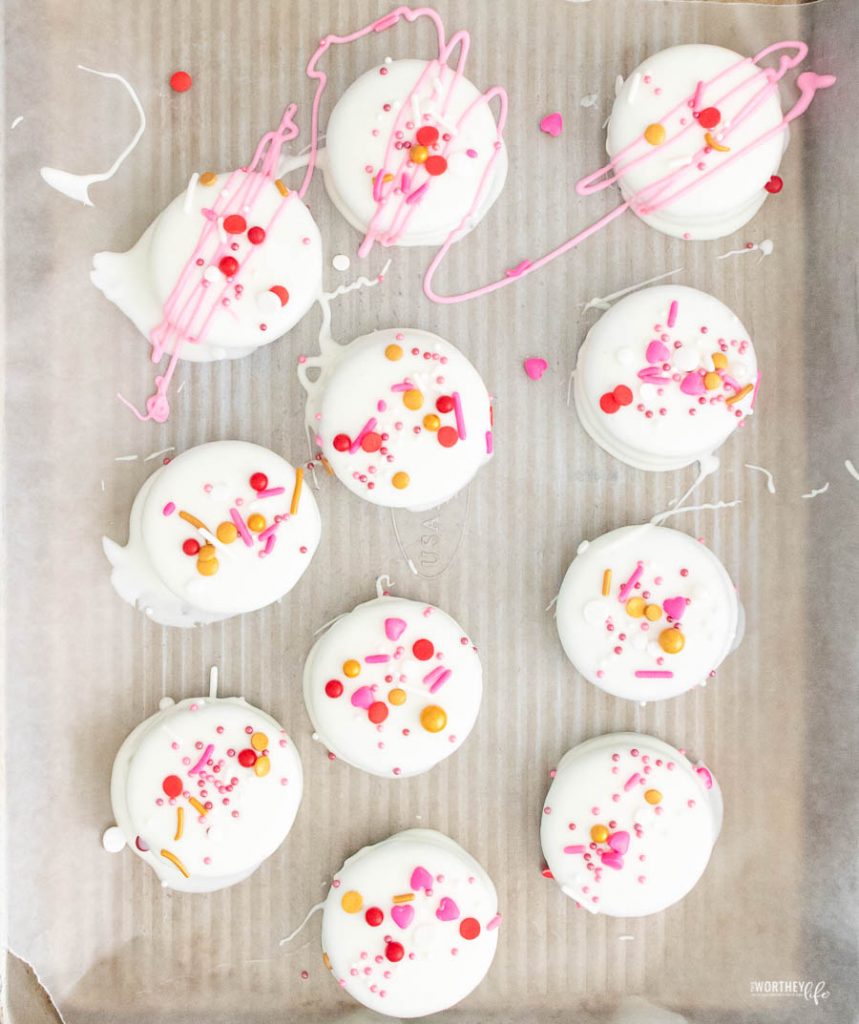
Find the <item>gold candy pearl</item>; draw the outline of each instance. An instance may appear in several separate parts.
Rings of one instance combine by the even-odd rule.
[[[722,382],[721,378],[717,372],[707,372],[704,377],[704,385],[707,390],[716,390],[721,386]]]
[[[712,354],[712,360],[713,364],[716,369],[726,369],[728,365],[728,361],[727,356],[722,352],[720,351]]]
[[[266,519],[261,513],[254,513],[248,517],[247,523],[248,527],[251,531],[258,533],[263,531],[266,526]]]
[[[652,123],[646,127],[644,134],[644,138],[650,145],[657,146],[661,145],[665,141],[666,135],[666,131],[663,125],[656,123]]]
[[[679,653],[685,645],[685,639],[681,631],[675,628],[669,628],[662,631],[659,637],[659,642],[660,646],[666,653],[673,654]]]
[[[439,431],[440,426],[440,420],[438,416],[434,414],[427,414],[423,420],[423,425],[426,430],[433,432]]]
[[[224,544],[228,544],[232,543],[236,540],[238,533],[237,529],[234,523],[225,521],[219,524],[216,530],[217,539]]]
[[[251,737],[251,745],[254,750],[261,751],[266,749],[269,744],[269,738],[264,732],[255,732]]]
[[[429,705],[422,710],[420,716],[420,721],[423,728],[430,733],[437,733],[442,731],[445,727],[447,723],[447,715],[443,708],[436,705]]]
[[[419,164],[425,163],[429,155],[429,150],[424,146],[420,145],[416,145],[411,147],[409,158],[411,162]]]
[[[270,772],[270,759],[266,756],[259,756],[254,764],[253,771],[257,777],[264,777]]]
[[[211,544],[205,544],[200,549],[198,553],[198,560],[203,562],[207,561],[214,560],[216,555],[216,548]]]
[[[626,602],[625,609],[628,615],[635,618],[643,617],[645,613],[646,603],[643,598],[637,596],[631,598]]]
[[[390,361],[397,361],[401,359],[403,355],[403,350],[401,346],[396,344],[389,344],[385,350],[385,357]]]
[[[197,568],[198,573],[204,576],[213,576],[219,571],[219,563],[217,559],[213,557],[206,560],[198,560],[196,568]]]
[[[360,672],[360,663],[354,659],[350,659],[343,663],[343,671],[346,676],[350,678],[354,678],[358,676]]]
[[[356,891],[348,891],[341,897],[341,905],[344,911],[351,914],[357,913],[363,908],[363,899],[360,893]]]
[[[644,794],[644,798],[650,805],[656,805],[660,803],[662,799],[662,793],[655,789],[647,789]]]
[[[406,407],[411,410],[418,410],[423,406],[424,398],[422,392],[416,389],[411,389],[403,393],[403,402]]]
[[[407,698],[405,691],[399,688],[395,688],[390,691],[388,695],[388,699],[389,703],[395,706],[399,706],[405,703]]]
[[[661,606],[654,604],[649,604],[645,607],[644,614],[648,621],[653,622],[658,621],[662,616],[663,612]]]
[[[590,834],[593,841],[597,843],[603,843],[609,838],[609,831],[607,827],[603,825],[596,825],[592,827]]]
[[[207,187],[213,186],[217,179],[217,175],[212,172],[205,172],[200,175],[199,180],[200,185]]]
[[[402,471],[394,474],[392,478],[392,485],[398,489],[404,489],[408,487],[410,482],[410,478],[408,474]]]

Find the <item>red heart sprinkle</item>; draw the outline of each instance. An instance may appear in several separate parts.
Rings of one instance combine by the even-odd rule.
[[[783,181],[778,175],[773,175],[765,185],[764,187],[767,192],[773,194],[777,194],[783,189]]]

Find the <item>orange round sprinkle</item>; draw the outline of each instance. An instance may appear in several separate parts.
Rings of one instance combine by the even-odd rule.
[[[685,645],[685,638],[680,630],[673,628],[669,628],[662,631],[659,637],[659,642],[660,646],[666,653],[673,654],[679,653]]]
[[[258,533],[265,529],[266,525],[266,519],[261,513],[254,513],[249,516],[247,522],[248,528],[252,531]]]
[[[716,369],[726,369],[728,365],[728,361],[727,357],[723,352],[719,351],[712,354],[712,358],[713,364]]]
[[[255,750],[260,751],[265,750],[269,744],[269,738],[265,733],[257,731],[251,737],[251,745]]]
[[[704,377],[704,385],[707,390],[714,390],[720,387],[722,382],[718,373],[714,372],[707,372]]]
[[[401,359],[403,355],[403,350],[401,346],[396,344],[389,344],[385,350],[385,357],[391,361],[397,361]]]
[[[216,535],[218,540],[225,544],[229,544],[234,542],[238,536],[238,532],[234,523],[225,521],[219,524],[216,531]]]
[[[603,843],[609,838],[609,831],[607,827],[603,825],[596,825],[592,827],[590,834],[593,841],[597,843]]]
[[[438,430],[440,426],[440,420],[438,416],[434,414],[427,414],[423,420],[423,425],[425,429],[434,432]]]
[[[406,407],[411,410],[418,410],[423,406],[424,398],[422,392],[416,389],[411,389],[403,393],[403,402]]]
[[[357,913],[363,908],[363,899],[360,893],[353,890],[345,892],[341,899],[341,905],[344,911],[351,914]]]
[[[635,618],[639,618],[644,616],[646,607],[646,603],[644,599],[638,596],[630,598],[626,603],[625,608],[628,615]]]
[[[664,126],[658,123],[652,123],[647,126],[644,132],[644,139],[651,145],[656,146],[660,145],[665,141],[666,133]]]
[[[217,179],[217,175],[212,172],[208,171],[201,174],[199,178],[199,182],[203,187],[208,187],[214,184]]]
[[[407,698],[405,691],[399,688],[394,688],[388,694],[388,702],[395,706],[399,706],[405,703]]]
[[[644,792],[644,797],[647,802],[652,805],[655,805],[660,803],[662,799],[662,793],[655,789],[649,789]]]
[[[644,614],[648,621],[654,622],[659,620],[662,616],[663,612],[660,606],[655,604],[649,604],[645,607]]]
[[[442,707],[435,705],[429,705],[422,710],[420,716],[420,721],[423,728],[427,731],[433,733],[437,733],[443,730],[447,723],[447,715]]]
[[[258,777],[263,777],[269,773],[271,767],[269,758],[266,756],[259,756],[255,762],[253,768],[254,774]]]
[[[213,544],[205,544],[200,549],[198,553],[198,560],[206,562],[204,561],[214,560],[216,555],[216,550]]]
[[[429,155],[427,147],[420,145],[416,145],[411,148],[409,156],[411,162],[419,164],[425,163]]]
[[[407,488],[410,482],[410,476],[406,473],[401,471],[394,474],[392,481],[393,486],[398,489],[403,489]]]
[[[346,676],[350,678],[354,678],[358,676],[360,672],[360,663],[354,659],[350,659],[343,663],[343,671]]]
[[[218,559],[213,557],[207,560],[198,560],[197,565],[197,569],[198,573],[204,576],[212,576],[218,572],[219,564]]]

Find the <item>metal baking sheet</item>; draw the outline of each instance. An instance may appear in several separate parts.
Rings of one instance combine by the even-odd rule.
[[[113,396],[149,394],[151,368],[142,337],[87,281],[93,252],[127,249],[194,171],[238,165],[294,100],[306,143],[310,89],[302,68],[322,34],[353,29],[390,9],[382,0],[344,2],[11,0],[6,9],[5,125],[5,191],[5,300],[6,777],[7,1011],[14,1022],[43,1020],[29,964],[68,1024],[359,1021],[369,1016],[339,991],[320,962],[318,918],[289,946],[279,946],[355,848],[417,823],[449,833],[483,862],[496,882],[505,919],[493,971],[474,995],[438,1021],[659,1022],[803,1021],[856,1019],[856,528],[858,487],[844,463],[857,463],[856,213],[857,5],[845,0],[797,6],[649,0],[438,0],[448,29],[468,28],[473,38],[468,75],[482,87],[501,82],[510,91],[510,174],[501,199],[475,232],[454,248],[436,283],[444,289],[480,283],[561,241],[608,210],[613,196],[577,198],[571,183],[600,164],[615,82],[649,53],[676,43],[705,40],[750,53],[777,39],[806,38],[813,68],[840,78],[794,129],[782,169],[786,189],[735,237],[690,245],[658,234],[628,215],[564,259],[514,287],[464,306],[434,307],[419,290],[429,250],[402,249],[356,259],[357,237],[314,184],[309,199],[325,239],[328,288],[351,278],[331,269],[334,254],[350,253],[354,273],[375,273],[389,254],[393,260],[384,285],[340,298],[333,307],[333,334],[344,341],[380,326],[423,326],[449,337],[479,367],[496,398],[496,457],[459,500],[424,522],[398,522],[411,573],[386,511],[361,503],[321,476],[322,547],[299,587],[277,607],[193,632],[160,629],[113,594],[100,536],[124,538],[130,504],[160,449],[236,437],[266,444],[295,462],[307,453],[295,357],[315,351],[319,317],[314,311],[286,338],[242,361],[182,366],[172,418],[163,426],[138,423]],[[607,697],[578,677],[563,656],[548,607],[580,540],[660,512],[691,481],[692,471],[649,476],[613,461],[584,435],[566,398],[577,347],[596,315],[586,302],[677,268],[676,281],[711,291],[735,309],[752,332],[764,373],[758,416],[721,451],[722,466],[695,497],[702,503],[742,499],[735,507],[686,513],[672,522],[711,543],[739,586],[749,619],[745,642],[706,689],[644,708]],[[136,857],[103,853],[112,759],[123,737],[166,696],[199,694],[214,663],[226,694],[241,694],[282,720],[298,744],[306,773],[305,800],[290,839],[247,883],[206,897],[166,893]],[[651,732],[708,760],[725,791],[726,823],[705,878],[682,904],[654,917],[628,922],[583,914],[540,874],[539,814],[551,767],[573,743],[618,728]],[[316,628],[370,595],[383,572],[402,595],[438,603],[463,623],[481,647],[487,678],[484,706],[473,735],[458,754],[422,778],[382,782],[334,762],[312,740],[301,697],[300,670]],[[77,64],[124,74],[139,93],[149,122],[141,143],[113,180],[93,187],[94,208],[83,208],[44,186],[37,171],[44,164],[84,171],[108,165],[136,127],[134,108],[118,86],[76,71]],[[331,62],[330,98],[380,58],[430,55],[426,25],[372,36]],[[558,140],[540,134],[538,119],[559,109],[567,126]],[[194,88],[177,98],[166,83],[175,68],[193,71]],[[525,377],[521,360],[539,354],[550,366],[539,383]],[[774,254],[716,257],[769,238]],[[814,983],[791,991],[755,992],[755,983]],[[746,463],[772,471],[776,494]]]

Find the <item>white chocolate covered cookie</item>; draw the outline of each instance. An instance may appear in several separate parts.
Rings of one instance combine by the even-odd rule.
[[[125,740],[115,759],[111,782],[111,800],[117,825],[128,846],[154,869],[165,887],[186,892],[211,892],[243,881],[282,844],[291,829],[301,801],[303,780],[300,758],[286,733],[273,718],[239,698],[196,698],[180,702],[162,701],[162,710],[139,725]]]
[[[631,466],[646,470],[670,470],[683,467],[714,453],[754,410],[759,380],[755,350],[745,327],[730,309],[708,293],[677,285],[663,285],[635,292],[619,300],[593,325],[579,351],[574,383],[576,411],[585,430],[607,452]]]
[[[482,667],[475,648],[456,621],[436,607],[401,598],[386,596],[360,605],[338,619],[319,639],[309,654],[304,671],[304,697],[318,739],[340,759],[365,771],[385,777],[408,777],[425,772],[461,747],[475,723],[482,699]]]
[[[660,912],[685,897],[702,877],[721,827],[723,809],[721,793],[712,773],[702,764],[692,764],[681,752],[655,737],[631,733],[619,733],[592,738],[567,752],[558,766],[542,812],[541,843],[550,873],[565,894],[586,910],[615,917],[639,917]]]
[[[723,47],[694,43],[667,48],[647,58],[625,81],[615,100],[607,130],[607,151],[613,161],[622,193],[632,209],[647,224],[667,234],[688,239],[716,239],[738,230],[753,217],[765,200],[787,144],[788,134],[780,102],[777,81],[769,81],[769,69]]]
[[[159,469],[143,484],[132,506],[127,547],[104,537],[104,550],[113,567],[111,580],[119,595],[162,625],[183,626],[214,622],[267,606],[287,594],[303,575],[319,543],[321,526],[318,508],[310,490],[303,486],[303,468],[295,469],[269,449],[241,441],[219,441],[189,449]]]
[[[581,546],[564,579],[556,604],[556,623],[564,650],[578,671],[589,681],[609,693],[625,699],[646,702],[671,698],[707,681],[740,640],[743,619],[735,588],[723,565],[704,544],[683,533],[664,527],[645,524],[617,529]]]
[[[331,112],[326,133],[326,148],[321,161],[327,193],[346,219],[365,235],[365,249],[375,240],[384,245],[440,245],[451,232],[463,225],[463,233],[477,224],[500,194],[506,176],[507,157],[493,114],[474,84],[445,64],[411,59],[387,62],[366,72],[345,91]]]
[[[494,884],[479,863],[449,837],[432,830],[410,829],[357,852],[338,871],[324,905],[322,928],[323,959],[340,985],[350,996],[377,1012],[400,1018],[420,1017],[447,1009],[464,999],[483,980],[494,958],[500,921]]]
[[[306,418],[317,446],[336,476],[355,494],[375,504],[417,511],[443,504],[466,486],[493,453],[491,400],[480,375],[464,355],[449,342],[424,330],[396,327],[364,336],[343,347],[335,346],[299,364],[299,377],[308,394]],[[311,382],[306,371],[319,367],[319,377]]]

